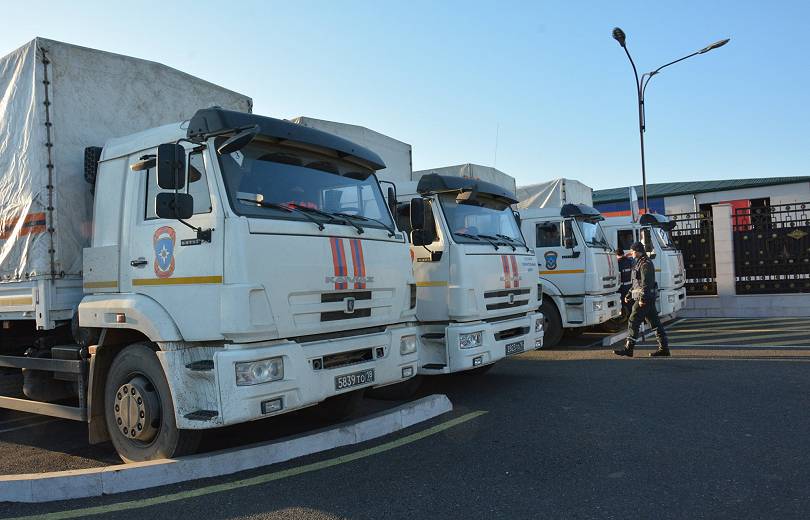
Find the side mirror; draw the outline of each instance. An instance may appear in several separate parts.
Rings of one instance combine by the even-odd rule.
[[[156,215],[161,218],[172,219],[178,219],[182,220],[191,218],[193,214],[193,196],[183,193],[172,193],[164,192],[157,194],[156,200]]]
[[[562,231],[563,243],[567,245],[570,240],[572,246],[566,245],[564,246],[566,247],[572,248],[575,242],[573,229],[571,220],[564,220],[562,223]]]
[[[224,143],[217,148],[217,153],[220,155],[228,154],[240,150],[250,143],[258,135],[259,129],[257,125],[240,132],[226,140]]]
[[[433,242],[431,234],[428,230],[421,229],[412,231],[411,236],[411,241],[414,246],[425,246],[430,244]]]
[[[395,190],[391,185],[387,189],[387,202],[392,215],[392,216],[396,217],[396,211],[397,205],[396,194]]]
[[[648,253],[652,252],[654,250],[651,232],[650,228],[642,228],[642,241],[644,244],[645,251]]]
[[[185,185],[185,150],[183,146],[178,144],[162,144],[158,146],[157,163],[157,175],[158,185],[161,189],[168,190],[177,190],[182,189]]]
[[[425,214],[426,216],[425,201],[420,197],[412,198],[410,204],[410,218],[411,230],[418,231],[424,230],[425,226]],[[425,245],[423,244],[414,244],[417,245]]]
[[[565,237],[563,240],[564,247],[570,249],[574,249],[575,245],[575,241],[573,237]]]

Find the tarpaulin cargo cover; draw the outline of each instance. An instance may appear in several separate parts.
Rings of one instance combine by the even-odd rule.
[[[517,187],[518,209],[542,208],[555,207],[559,208],[566,204],[583,204],[593,206],[592,188],[576,180],[561,178],[542,183]]]
[[[103,145],[107,139],[190,118],[198,109],[216,105],[229,109],[250,112],[253,104],[250,98],[157,63],[40,38],[35,39],[0,59],[0,284],[18,281],[81,277],[82,248],[88,246],[92,227],[92,198],[90,187],[84,180],[84,148]]]

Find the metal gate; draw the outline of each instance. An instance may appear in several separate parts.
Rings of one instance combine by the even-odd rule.
[[[801,203],[739,208],[734,211],[733,224],[736,289],[737,294],[765,294],[810,292],[810,202]]]
[[[714,247],[713,221],[711,212],[697,212],[668,215],[672,220],[676,222],[676,226],[671,233],[673,241],[682,254],[686,273],[685,287],[688,295],[717,295],[716,270]]]

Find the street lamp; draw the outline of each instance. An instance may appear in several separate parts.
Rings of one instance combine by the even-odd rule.
[[[645,212],[649,213],[647,194],[645,161],[644,134],[646,128],[645,121],[645,114],[644,97],[647,86],[652,77],[656,75],[664,68],[699,54],[703,54],[717,48],[721,47],[730,41],[730,39],[723,39],[709,45],[698,51],[663,65],[652,71],[645,73],[639,78],[635,64],[626,46],[626,36],[623,30],[617,27],[612,30],[612,36],[620,45],[624,50],[632,66],[636,82],[638,101],[639,127],[641,155],[643,198],[643,203]]]

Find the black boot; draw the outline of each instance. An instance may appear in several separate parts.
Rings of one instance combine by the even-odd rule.
[[[664,331],[659,327],[656,331],[656,336],[658,344],[658,350],[650,354],[650,357],[669,357],[671,354],[668,345],[668,339]]]
[[[626,343],[624,349],[618,350],[613,351],[615,355],[622,356],[633,357],[634,350],[635,340],[631,338],[627,338]]]

